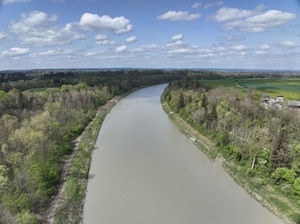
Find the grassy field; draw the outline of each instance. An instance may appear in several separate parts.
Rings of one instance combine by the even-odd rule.
[[[31,91],[40,92],[44,92],[48,89],[53,89],[56,87],[52,87],[50,88],[33,88],[28,90]]]
[[[278,95],[282,95],[288,100],[300,100],[300,79],[290,79],[278,78],[276,79],[254,78],[252,79],[231,79],[209,80],[201,80],[201,82],[210,86],[213,88],[215,88],[222,85],[222,86],[226,86],[240,88],[238,85],[246,89],[250,87],[254,87],[255,88],[263,93],[267,94],[271,97],[275,97]],[[236,83],[237,80],[238,86]]]

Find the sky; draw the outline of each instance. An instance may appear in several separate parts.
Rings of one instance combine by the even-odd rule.
[[[249,1],[233,0],[216,1],[204,0],[96,0],[0,0],[0,70],[15,69],[86,68],[185,68],[189,69],[206,68],[234,69],[259,69],[300,70],[300,0],[253,0]]]

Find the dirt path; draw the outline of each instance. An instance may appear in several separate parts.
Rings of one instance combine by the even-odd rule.
[[[42,216],[42,220],[47,223],[51,223],[50,224],[54,223],[54,217],[56,210],[57,209],[62,198],[62,194],[63,194],[65,188],[67,175],[71,162],[76,154],[78,150],[79,143],[86,130],[88,130],[88,127],[94,122],[97,117],[99,113],[99,109],[92,121],[87,125],[85,129],[81,134],[80,136],[73,140],[73,152],[65,162],[65,165],[64,165],[62,174],[59,181],[59,187],[57,195],[54,197],[49,208]]]

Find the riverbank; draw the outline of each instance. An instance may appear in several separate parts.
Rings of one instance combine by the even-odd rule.
[[[54,197],[50,207],[43,216],[42,222],[47,223],[80,223],[82,220],[84,201],[85,203],[86,191],[89,177],[89,171],[92,159],[92,153],[95,148],[95,143],[105,117],[116,104],[123,98],[133,92],[141,88],[135,88],[125,93],[118,95],[99,108],[94,118],[86,127],[82,134],[73,141],[73,153],[65,159],[65,164],[62,173],[58,194]]]
[[[299,213],[299,209],[295,205],[291,203],[283,197],[278,194],[276,194],[276,190],[262,179],[258,178],[252,178],[246,175],[245,176],[245,172],[241,172],[243,168],[239,166],[231,161],[226,161],[220,152],[220,151],[211,140],[202,135],[181,118],[178,114],[172,113],[167,103],[162,100],[162,107],[165,113],[169,114],[170,119],[184,135],[188,137],[201,151],[207,155],[209,160],[213,162],[217,162],[221,164],[225,170],[235,181],[239,185],[250,195],[262,205],[281,219],[288,224],[300,223],[298,219],[299,217],[295,214]]]

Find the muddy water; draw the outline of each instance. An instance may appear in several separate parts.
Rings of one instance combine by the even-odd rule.
[[[118,103],[106,117],[98,137],[91,166],[86,201],[84,208],[84,224],[147,224],[151,223],[156,224],[160,223],[171,224],[190,224],[194,223],[213,224],[223,223],[234,224],[273,224],[284,223],[249,196],[242,188],[237,185],[218,163],[210,162],[206,156],[194,146],[192,142],[180,133],[163,111],[160,104],[160,96],[166,85],[159,85],[140,90],[128,96]]]

